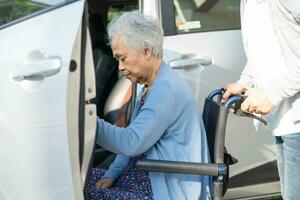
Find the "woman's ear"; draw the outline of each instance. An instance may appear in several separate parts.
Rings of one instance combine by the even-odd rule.
[[[151,48],[145,48],[144,52],[147,60],[148,60],[152,57],[153,49]]]

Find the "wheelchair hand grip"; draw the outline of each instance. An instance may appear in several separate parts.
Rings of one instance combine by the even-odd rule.
[[[242,110],[241,109],[241,105],[245,100],[247,97],[243,95],[239,95],[237,96],[233,96],[228,99],[225,104],[225,106],[230,106],[234,104],[233,110],[234,108],[234,114],[238,116],[245,117],[247,117],[255,119],[259,121],[265,125],[267,125],[267,121],[260,117],[252,113],[246,112]]]
[[[217,102],[221,103],[222,104],[226,107],[232,107],[234,111],[233,113],[237,115],[238,116],[247,117],[255,119],[259,121],[265,125],[267,125],[267,121],[262,118],[258,116],[253,114],[254,113],[245,112],[241,110],[241,105],[247,97],[243,95],[240,95],[232,96],[222,103],[220,100],[225,91],[225,88],[219,88],[221,89],[217,89],[210,93],[208,96],[209,99],[213,101],[214,97],[218,96],[218,98]]]

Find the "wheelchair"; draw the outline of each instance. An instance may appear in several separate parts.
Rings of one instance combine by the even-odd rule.
[[[211,163],[182,162],[178,161],[156,160],[139,160],[136,164],[137,169],[152,172],[177,173],[213,176],[212,198],[215,200],[220,200],[225,194],[228,187],[229,175],[229,166],[239,162],[234,158],[226,151],[225,142],[225,136],[228,114],[232,112],[236,115],[244,117],[248,117],[256,119],[266,125],[268,123],[263,119],[258,117],[250,113],[243,112],[240,108],[242,103],[245,99],[244,95],[230,97],[225,103],[220,100],[225,90],[222,88],[212,92],[206,97],[203,110],[202,116],[207,136],[209,152],[210,152]]]

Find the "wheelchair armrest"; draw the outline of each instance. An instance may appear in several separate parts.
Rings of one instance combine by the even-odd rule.
[[[155,172],[176,173],[187,174],[206,175],[211,176],[226,175],[227,173],[227,167],[224,163],[219,164],[213,163],[207,163],[185,162],[175,161],[157,160],[138,160],[136,164],[137,169],[151,172]]]

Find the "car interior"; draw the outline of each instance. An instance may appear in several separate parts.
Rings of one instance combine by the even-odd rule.
[[[111,49],[108,43],[107,26],[114,16],[116,16],[123,12],[138,9],[138,0],[104,0],[100,1],[94,0],[88,0],[89,18],[89,27],[91,39],[96,79],[96,97],[93,101],[97,106],[97,115],[107,121],[120,127],[124,127],[128,124],[135,100],[135,92],[136,86],[132,86],[130,81],[120,77],[118,71],[118,63],[113,57]],[[93,160],[93,166],[99,166],[106,169],[113,160],[115,156],[114,154],[97,145],[95,146]]]

